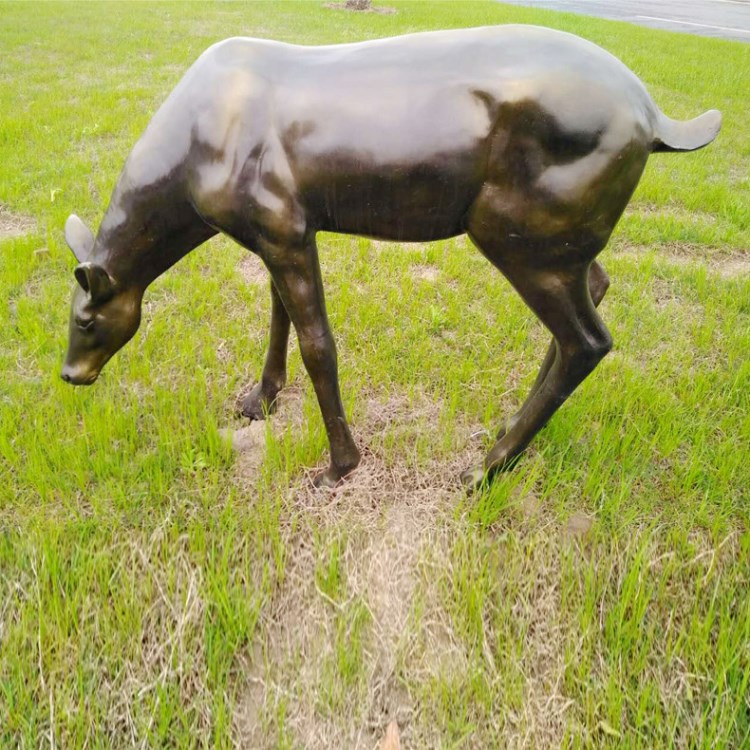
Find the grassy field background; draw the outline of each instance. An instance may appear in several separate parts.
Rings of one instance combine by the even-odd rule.
[[[355,14],[313,3],[237,4],[0,4],[0,636],[0,745],[4,747],[172,747],[374,748],[389,721],[397,721],[406,748],[577,747],[750,747],[750,413],[750,134],[750,46],[493,3],[389,3],[395,14]],[[290,384],[272,421],[248,426],[234,414],[236,399],[260,374],[270,311],[266,274],[256,261],[226,239],[213,239],[156,282],[147,294],[142,329],[91,389],[74,389],[59,380],[74,262],[61,233],[69,212],[97,226],[124,159],[163,98],[207,45],[231,35],[250,35],[311,44],[351,41],[419,30],[511,22],[535,23],[570,30],[603,45],[637,72],[667,115],[686,119],[714,106],[724,111],[724,130],[710,149],[689,155],[655,155],[603,261],[614,282],[601,308],[616,348],[537,439],[526,458],[482,495],[466,498],[457,474],[481,456],[501,419],[518,406],[534,377],[548,338],[508,285],[465,240],[406,246],[327,234],[319,238],[331,322],[338,344],[343,396],[365,461],[348,483],[331,495],[311,490],[308,472],[328,460],[324,429],[295,344],[290,361]]]

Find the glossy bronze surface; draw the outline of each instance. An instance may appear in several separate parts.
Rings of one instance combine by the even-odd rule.
[[[260,420],[270,409],[286,378],[286,354],[290,323],[297,331],[302,357],[315,389],[330,442],[331,464],[316,483],[331,486],[358,465],[360,455],[351,435],[340,398],[334,340],[328,324],[315,238],[318,231],[344,232],[397,241],[429,241],[467,233],[486,258],[503,273],[554,337],[529,398],[500,432],[483,465],[462,475],[467,487],[512,464],[533,437],[611,347],[611,337],[595,310],[610,281],[595,259],[608,240],[653,151],[688,151],[707,145],[718,133],[722,117],[714,110],[686,123],[670,120],[661,113],[637,77],[618,60],[594,44],[562,32],[531,26],[503,26],[424,33],[354,44],[307,47],[243,38],[229,39],[210,48],[192,66],[156,114],[128,158],[96,237],[73,215],[66,224],[66,239],[78,261],[64,378],[75,385],[92,383],[107,360],[131,338],[139,326],[141,300],[147,286],[188,252],[220,231],[260,256],[270,272],[272,297],[271,342],[261,379],[242,406],[247,417]]]

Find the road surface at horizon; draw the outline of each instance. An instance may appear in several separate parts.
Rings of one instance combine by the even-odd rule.
[[[691,0],[687,3],[680,0],[500,0],[506,3],[595,16],[629,22],[649,27],[677,31],[750,43],[750,0]]]

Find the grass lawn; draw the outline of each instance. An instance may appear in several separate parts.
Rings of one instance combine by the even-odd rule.
[[[360,14],[327,8],[320,2],[228,4],[0,4],[0,598],[0,747],[121,747],[374,748],[389,721],[398,721],[404,748],[589,747],[750,748],[750,134],[750,46],[490,2],[410,3],[382,0],[397,12]],[[194,59],[210,44],[227,36],[248,35],[312,44],[350,41],[422,30],[510,22],[537,23],[575,32],[613,51],[642,78],[665,114],[686,120],[714,107],[724,112],[724,129],[712,147],[698,153],[655,155],[609,247],[600,258],[613,280],[601,309],[616,348],[539,435],[525,459],[482,495],[465,497],[457,473],[480,458],[502,419],[518,407],[535,375],[549,338],[508,285],[464,238],[425,245],[399,245],[331,234],[318,237],[331,321],[338,345],[343,397],[365,461],[349,481],[332,495],[312,490],[308,473],[327,462],[326,433],[295,344],[290,359],[290,384],[272,421],[248,426],[234,414],[236,399],[259,376],[271,313],[266,274],[257,261],[227,239],[214,238],[157,281],[147,293],[142,328],[91,389],[74,389],[60,381],[74,260],[62,237],[63,221],[73,211],[97,227],[122,164],[152,114]]]

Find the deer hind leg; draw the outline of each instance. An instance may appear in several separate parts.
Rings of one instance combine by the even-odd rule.
[[[598,307],[610,286],[610,279],[604,268],[596,260],[591,263],[588,276],[589,292],[594,306]],[[537,392],[544,382],[557,355],[557,345],[553,336],[537,376],[528,396],[526,403]],[[501,426],[496,436],[496,440],[500,440],[514,422],[515,416]]]
[[[269,347],[260,380],[243,401],[241,407],[241,414],[252,420],[264,420],[267,414],[271,414],[275,411],[277,395],[286,383],[286,371],[288,340],[290,329],[290,319],[273,281],[270,282],[272,303]]]
[[[554,337],[555,353],[551,363],[545,362],[535,385],[522,407],[510,421],[508,429],[495,443],[486,456],[482,466],[463,472],[462,481],[469,489],[477,486],[484,478],[511,466],[537,433],[612,347],[612,339],[596,311],[589,290],[589,269],[592,261],[579,260],[572,266],[546,268],[534,267],[525,263],[516,255],[511,263],[502,262],[500,253],[489,252],[483,247],[483,251],[505,275]]]

